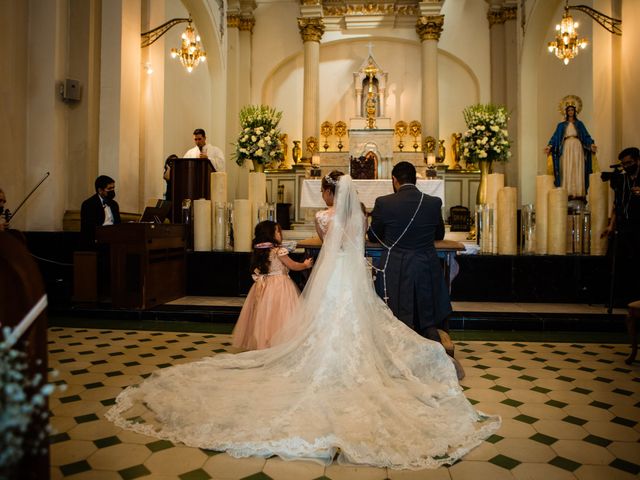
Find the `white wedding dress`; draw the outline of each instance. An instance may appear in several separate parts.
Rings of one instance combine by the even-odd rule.
[[[305,459],[330,464],[338,453],[337,461],[343,464],[360,464],[401,469],[433,468],[454,462],[497,430],[501,419],[476,411],[464,396],[451,361],[440,344],[423,338],[396,319],[375,292],[364,255],[364,228],[360,204],[350,176],[342,176],[336,192],[336,210],[321,251],[296,312],[276,339],[277,346],[266,350],[220,355],[160,370],[139,385],[129,387],[121,393],[106,417],[121,427],[194,447],[223,451],[235,457],[276,455],[286,460]]]

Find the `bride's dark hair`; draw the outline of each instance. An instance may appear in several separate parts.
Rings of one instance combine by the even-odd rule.
[[[254,237],[252,242],[253,250],[251,261],[251,271],[253,272],[257,269],[260,273],[265,274],[269,272],[270,262],[270,254],[271,248],[280,245],[275,237],[276,233],[280,227],[278,223],[269,220],[265,220],[257,224],[254,230]],[[269,247],[263,244],[271,244]]]
[[[333,170],[322,178],[321,186],[322,190],[327,190],[331,191],[331,193],[335,195],[336,186],[339,180],[344,174],[344,173],[338,170]]]

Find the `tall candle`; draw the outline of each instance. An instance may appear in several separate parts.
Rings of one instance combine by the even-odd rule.
[[[253,172],[249,174],[249,185],[248,194],[251,205],[251,228],[253,228],[258,222],[260,206],[266,203],[266,174],[262,172]]]
[[[554,188],[554,177],[551,175],[538,175],[536,178],[536,190],[535,209],[536,229],[535,233],[536,237],[536,253],[541,254],[547,254],[547,228],[548,192]]]
[[[606,255],[608,238],[600,238],[608,223],[608,217],[609,213],[608,206],[608,183],[602,182],[599,173],[592,173],[589,177],[588,206],[591,213],[591,247],[590,251],[591,255]]]
[[[198,199],[194,201],[193,215],[194,217],[194,251],[211,251],[212,242],[211,231],[211,201],[204,199]]]
[[[251,242],[252,238],[251,213],[251,202],[247,199],[236,199],[234,202],[234,210],[233,214],[234,222],[233,226],[234,232],[234,251],[239,252],[248,252],[252,251],[252,247]]]
[[[227,176],[226,172],[213,172],[210,177],[210,181],[211,199],[213,205],[218,202],[227,202]]]
[[[517,189],[514,187],[504,187],[499,190],[497,195],[498,213],[498,224],[497,228],[498,232],[498,254],[505,255],[513,255],[517,254]]]
[[[568,194],[566,188],[554,188],[548,192],[547,219],[547,249],[549,254],[556,255],[565,255],[567,250],[567,226],[568,204]]]
[[[499,238],[497,228],[499,215],[499,208],[497,200],[498,191],[504,187],[504,174],[498,173],[493,173],[488,175],[487,180],[487,204],[494,205],[494,219],[492,237],[493,240],[491,248],[491,253],[498,253]]]

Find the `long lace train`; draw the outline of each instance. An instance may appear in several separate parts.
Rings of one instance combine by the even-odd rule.
[[[338,211],[296,313],[281,334],[276,348],[233,355],[224,354],[158,371],[140,385],[129,387],[118,396],[116,405],[105,415],[121,427],[196,447],[225,451],[236,457],[277,455],[284,459],[307,459],[329,464],[338,452],[338,462],[410,469],[432,468],[454,462],[499,428],[501,419],[477,412],[466,399],[458,383],[453,365],[440,344],[420,337],[397,319],[375,293],[363,255],[363,229],[359,202],[348,176],[340,181],[337,195]]]

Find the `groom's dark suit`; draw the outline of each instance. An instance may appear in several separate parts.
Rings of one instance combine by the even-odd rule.
[[[442,202],[439,198],[425,195],[423,201],[411,225],[396,246],[392,249],[385,274],[387,288],[388,304],[395,316],[422,335],[427,337],[427,329],[434,327],[441,328],[443,322],[451,312],[449,293],[433,241],[444,238],[444,225],[441,213]],[[400,236],[411,220],[423,194],[412,184],[403,184],[396,193],[377,198],[372,214],[372,221],[368,236],[371,241],[377,241],[371,230],[388,246],[392,245]],[[378,274],[376,280],[376,290],[379,296],[384,297],[383,274]],[[383,251],[380,267],[384,266],[388,252]]]

